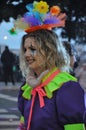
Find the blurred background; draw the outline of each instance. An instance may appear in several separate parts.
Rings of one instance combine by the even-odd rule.
[[[25,7],[28,3],[32,3],[34,1],[32,0],[0,0],[0,129],[3,130],[17,130],[17,129],[19,122],[20,114],[17,107],[17,99],[19,87],[20,87],[24,79],[21,74],[21,72],[19,68],[19,50],[21,41],[21,37],[26,33],[22,31],[21,32],[17,32],[14,34],[9,33],[9,30],[13,28],[13,24],[17,17],[21,15],[21,16],[27,11]],[[57,0],[59,1],[53,0],[54,1],[49,0],[45,0],[50,6],[55,5],[61,6],[62,12],[66,12],[67,15],[66,26],[62,28],[55,29],[56,33],[59,35],[60,39],[60,41],[67,41],[73,46],[73,50],[76,58],[76,62],[74,70],[75,75],[78,79],[78,80],[81,84],[86,90],[86,79],[85,81],[86,75],[86,0],[80,0],[82,1],[76,0]],[[10,78],[9,77],[8,82],[6,82],[6,78],[3,71],[3,66],[4,68],[1,58],[2,54],[7,46],[8,50],[9,49],[12,54],[14,58],[12,66],[11,65],[12,69],[11,75],[12,79]],[[8,61],[10,64],[10,59]],[[6,73],[11,73],[9,72],[8,72]]]

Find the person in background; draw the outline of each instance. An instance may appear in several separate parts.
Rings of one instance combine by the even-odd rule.
[[[5,85],[7,85],[10,80],[14,86],[14,84],[15,84],[13,72],[13,67],[15,60],[15,55],[9,50],[8,46],[5,46],[5,50],[3,52],[1,56],[1,61],[3,65],[3,74]]]
[[[77,62],[74,52],[72,45],[67,41],[63,41],[63,44],[65,48],[66,49],[68,54],[69,54],[70,58],[70,74],[73,74],[71,75],[75,76],[75,72],[74,71],[75,65]]]
[[[26,13],[23,18],[19,20],[26,20],[30,26],[25,31],[27,34],[24,35],[22,39],[20,51],[20,68],[24,77],[25,77],[25,81],[21,86],[19,91],[18,100],[18,107],[21,114],[24,118],[24,128],[27,130],[81,130],[79,129],[85,130],[84,123],[85,123],[83,117],[85,109],[84,102],[84,92],[79,83],[78,83],[76,78],[70,74],[69,75],[70,61],[70,57],[65,48],[61,42],[59,42],[59,38],[53,30],[53,26],[54,27],[62,26],[65,21],[65,20],[62,16],[62,12],[61,15],[59,11],[58,15],[56,10],[60,11],[60,10],[58,6],[51,7],[51,9],[49,13],[48,10],[49,6],[46,2],[41,1],[39,2],[34,2],[31,7],[31,4],[26,6],[31,12]],[[34,18],[32,14],[32,12],[34,14]],[[46,11],[48,12],[47,14],[46,14],[45,10]],[[33,25],[36,24],[35,26]]]
[[[85,55],[81,55],[80,57],[79,66],[76,68],[75,73],[76,78],[77,76],[78,82],[79,82],[81,86],[84,91],[84,98],[85,106],[84,119],[86,123],[86,58],[85,60],[86,55],[84,54]]]
[[[84,91],[84,97],[85,109],[86,109],[86,78],[85,80],[86,74],[86,64],[84,60],[84,62],[79,60],[79,63],[78,62],[77,58],[76,60],[75,57],[72,46],[70,46],[72,45],[68,43],[70,42],[64,41],[63,43],[70,57],[70,65],[71,69],[70,67],[70,73],[75,76],[80,84],[81,87]],[[86,110],[85,110],[84,114],[83,118],[85,121],[86,123]]]
[[[83,61],[80,61],[79,65],[75,72],[77,78],[79,83],[80,83],[86,94],[86,63],[83,59]]]

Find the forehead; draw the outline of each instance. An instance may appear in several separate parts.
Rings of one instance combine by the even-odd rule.
[[[37,42],[33,37],[29,37],[27,38],[26,38],[24,43],[24,47],[28,46],[32,46],[31,45],[37,48],[38,46]]]

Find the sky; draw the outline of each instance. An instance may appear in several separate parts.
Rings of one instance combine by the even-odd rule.
[[[13,22],[14,24],[14,20],[15,19],[11,18],[10,17],[9,22],[2,21],[4,22],[0,23],[0,45],[4,46],[5,45],[9,46],[10,49],[19,49],[20,47],[22,36],[26,33],[23,31],[17,31],[17,34],[13,35],[9,33],[10,32],[8,31],[14,27]],[[62,30],[61,29],[57,29],[56,33],[60,36]],[[59,40],[63,40],[61,39],[63,38],[59,39]]]
[[[10,49],[19,49],[20,47],[22,36],[26,33],[22,31],[23,32],[19,32],[15,35],[11,35],[9,32],[10,29],[12,29],[14,25],[13,24],[14,19],[12,17],[11,19],[10,17],[9,22],[2,21],[4,22],[0,23],[0,45],[4,45],[2,46],[7,45],[8,45]],[[22,0],[18,1],[20,2],[14,2],[11,4],[16,5],[22,2]],[[58,30],[58,36],[60,34],[61,30]]]
[[[2,21],[4,22],[0,23],[0,45],[7,45],[10,47],[8,48],[15,49],[19,49],[20,48],[21,40],[22,36],[26,33],[25,32],[21,31],[17,32],[17,34],[13,35],[9,33],[9,31],[12,27],[13,29],[13,23],[14,19],[12,18],[11,17],[9,22]]]
[[[26,33],[22,31],[18,31],[17,34],[13,35],[9,33],[9,30],[13,28],[14,25],[13,24],[14,19],[12,18],[10,18],[9,22],[7,22],[3,21],[0,25],[0,45],[8,45],[10,49],[19,49],[20,47],[22,36]],[[61,31],[59,29],[58,33],[60,34]]]

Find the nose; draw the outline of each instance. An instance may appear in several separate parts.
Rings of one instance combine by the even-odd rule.
[[[27,50],[24,55],[26,56],[24,57],[30,57],[31,55],[30,51],[28,50]]]

